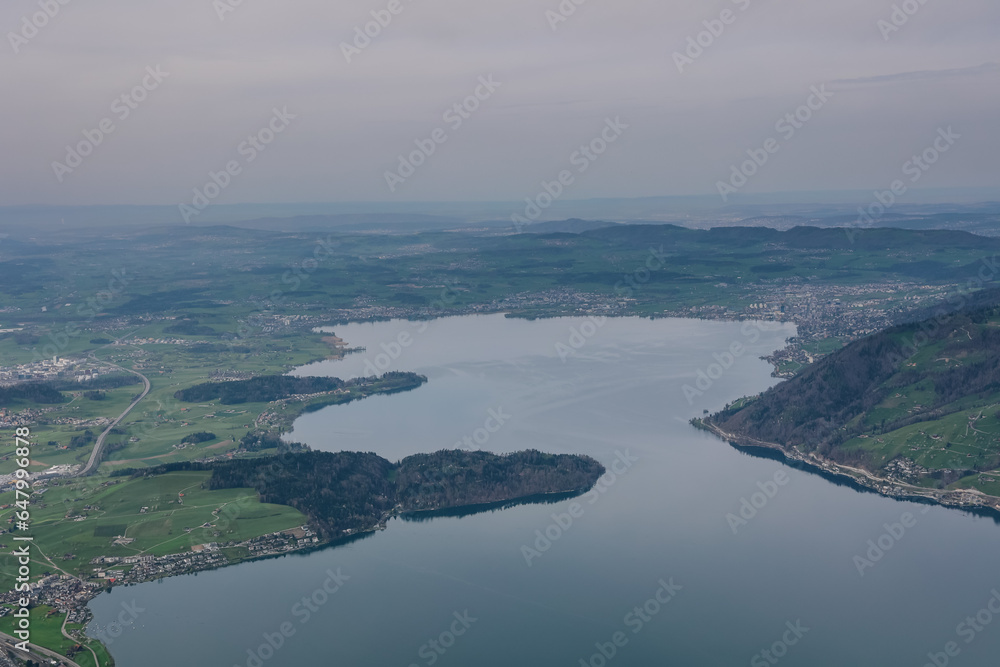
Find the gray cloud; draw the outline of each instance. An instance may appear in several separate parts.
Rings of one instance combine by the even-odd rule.
[[[984,63],[978,66],[941,70],[927,70],[897,73],[848,79],[841,79],[833,81],[834,84],[874,84],[940,80],[955,77],[982,76],[989,77],[1000,73],[1000,66],[996,63]]]
[[[835,83],[836,96],[746,185],[746,192],[884,188],[907,156],[922,148],[940,125],[952,125],[967,138],[925,178],[926,187],[990,186],[998,182],[998,79],[1000,7],[994,0],[929,2],[886,42],[876,23],[892,13],[892,0],[845,0],[835,3],[779,3],[772,0],[721,0],[711,3],[644,0],[588,0],[553,31],[545,12],[558,10],[560,0],[507,0],[499,4],[461,0],[401,0],[402,12],[349,64],[339,47],[390,0],[331,3],[318,0],[245,0],[221,22],[211,0],[70,2],[14,55],[9,36],[39,9],[38,0],[8,0],[0,11],[0,84],[5,92],[0,140],[0,204],[181,203],[231,160],[244,160],[239,145],[267,124],[274,107],[286,107],[299,117],[218,196],[217,203],[256,201],[339,201],[522,200],[565,168],[573,152],[599,132],[606,117],[620,116],[632,126],[564,195],[573,199],[711,193],[733,165],[775,132],[775,121],[805,102],[811,85]],[[447,141],[396,192],[389,192],[383,175],[437,127],[449,129]],[[109,116],[116,129],[60,184],[51,166]],[[445,110],[474,92],[479,76],[491,74],[504,85],[454,132],[443,120]],[[141,82],[146,67],[158,65],[171,75],[125,118],[119,121],[111,110],[115,99]],[[680,74],[673,55],[728,8],[736,19]]]

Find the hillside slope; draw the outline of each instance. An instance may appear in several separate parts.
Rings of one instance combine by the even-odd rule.
[[[751,443],[774,443],[790,453],[860,469],[889,482],[942,491],[974,489],[1000,497],[1000,289],[952,300],[957,310],[941,309],[928,319],[892,328],[855,342],[823,359],[794,378],[754,398],[739,402],[705,421],[727,437]]]

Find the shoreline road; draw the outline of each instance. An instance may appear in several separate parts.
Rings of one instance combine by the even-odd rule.
[[[112,364],[109,364],[123,371],[136,375],[141,378],[144,384],[144,390],[126,409],[121,415],[110,424],[98,438],[90,457],[85,467],[73,476],[85,476],[94,471],[99,464],[100,460],[100,455],[103,448],[105,439],[110,433],[150,392],[151,386],[149,379],[136,371]]]

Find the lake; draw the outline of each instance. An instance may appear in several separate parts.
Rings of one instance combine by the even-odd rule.
[[[345,665],[350,666],[531,666],[782,665],[814,667],[940,665],[994,667],[1000,650],[1000,526],[989,518],[865,494],[767,458],[751,456],[688,424],[691,418],[777,383],[762,356],[781,347],[795,331],[791,325],[677,320],[563,318],[531,321],[479,315],[420,323],[396,321],[333,328],[348,344],[368,351],[298,369],[297,374],[354,377],[393,369],[423,373],[430,381],[415,391],[331,407],[300,417],[288,437],[324,451],[369,450],[392,460],[450,447],[507,452],[527,449],[592,455],[610,470],[593,492],[578,498],[463,516],[390,521],[387,530],[346,545],[114,590],[91,602],[98,626],[110,624],[127,604],[143,611],[109,647],[120,667]]]

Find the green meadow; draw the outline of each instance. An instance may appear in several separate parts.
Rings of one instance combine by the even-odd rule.
[[[33,501],[31,533],[36,540],[34,574],[63,572],[84,577],[92,574],[95,567],[90,561],[99,556],[158,556],[189,551],[192,546],[209,542],[240,541],[307,524],[307,517],[290,507],[260,503],[253,489],[207,490],[207,481],[212,473],[200,471],[172,473],[135,479],[96,477],[53,483],[45,494]],[[13,586],[13,563],[9,557],[0,557],[0,585]],[[0,526],[6,526],[16,508],[0,511]],[[0,494],[0,504],[13,503],[13,493]],[[113,545],[117,537],[134,539],[129,545]]]

